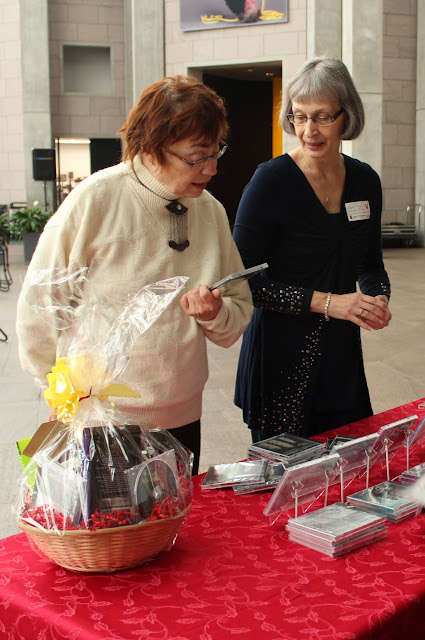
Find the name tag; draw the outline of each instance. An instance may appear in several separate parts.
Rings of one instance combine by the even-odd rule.
[[[368,201],[359,201],[355,202],[351,202],[345,204],[347,215],[349,221],[355,221],[369,219],[370,217],[370,206]]]

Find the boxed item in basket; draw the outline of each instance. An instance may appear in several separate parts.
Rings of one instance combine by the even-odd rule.
[[[145,287],[135,295],[119,304],[102,304],[83,270],[70,274],[62,272],[33,272],[27,298],[35,313],[39,313],[59,331],[69,332],[67,353],[60,357],[47,377],[49,386],[43,394],[57,420],[43,424],[20,453],[24,467],[12,507],[18,524],[38,550],[61,566],[78,571],[110,571],[137,566],[153,558],[162,550],[172,545],[191,505],[192,489],[191,474],[193,455],[166,430],[147,424],[135,424],[132,418],[118,411],[113,401],[115,397],[141,397],[137,393],[118,382],[133,344],[139,335],[148,329],[181,290],[187,278],[172,278]]]

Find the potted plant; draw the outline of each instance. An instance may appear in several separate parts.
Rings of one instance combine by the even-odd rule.
[[[0,245],[4,245],[4,246],[8,244],[10,240],[10,228],[9,217],[8,213],[0,214]]]
[[[43,209],[38,201],[35,201],[31,207],[23,207],[11,214],[10,219],[10,236],[16,240],[23,239],[24,247],[24,257],[26,263],[30,262],[31,258],[44,227],[49,218],[53,215],[53,211],[47,211]]]

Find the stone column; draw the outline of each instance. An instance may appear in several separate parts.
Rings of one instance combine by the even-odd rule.
[[[23,113],[23,130],[25,166],[25,178],[26,200],[29,205],[36,199],[44,206],[44,182],[33,180],[32,159],[32,148],[54,148],[51,129],[49,61],[48,10],[48,0],[20,0],[22,77],[23,95],[22,99]],[[54,199],[55,185],[50,180],[47,184],[47,194],[48,208],[53,210],[55,205]]]
[[[382,166],[382,52],[383,30],[383,7],[382,0],[376,0],[372,3],[368,0],[344,0],[342,18],[342,57],[350,72],[364,105],[366,118],[366,125],[359,139],[344,142],[342,146],[343,152],[369,163],[380,175]]]
[[[417,2],[417,43],[416,96],[416,158],[415,181],[415,202],[423,205],[422,209],[425,209],[425,155],[423,151],[423,143],[425,139],[425,7],[423,2]],[[424,212],[422,215],[417,222],[419,226],[420,246],[425,246]]]
[[[307,5],[307,59],[319,56],[325,55],[336,58],[341,58],[342,50],[342,45],[341,41],[342,35],[342,0],[308,0]]]
[[[134,106],[143,90],[149,85],[163,77],[165,68],[164,55],[164,0],[124,0],[125,19],[126,69],[126,108],[127,112]]]

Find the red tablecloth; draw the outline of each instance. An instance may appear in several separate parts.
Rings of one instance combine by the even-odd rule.
[[[388,538],[335,559],[288,541],[283,516],[273,526],[262,513],[271,493],[235,496],[232,490],[200,491],[201,476],[195,479],[194,503],[190,517],[182,529],[174,547],[149,565],[112,574],[89,574],[69,572],[38,556],[31,548],[24,533],[0,540],[0,638],[11,640],[128,640],[132,638],[151,640],[210,640],[234,638],[240,640],[347,640],[352,639],[397,640],[425,638],[425,515],[410,518],[400,523],[388,525]],[[358,436],[375,431],[381,426],[412,414],[425,415],[425,400],[420,400],[342,428],[338,432]],[[406,466],[403,448],[391,464],[392,477]],[[386,480],[386,471],[379,465],[372,470],[371,483]],[[413,450],[410,467],[425,459],[425,451]],[[361,481],[353,481],[349,493],[363,487]]]

